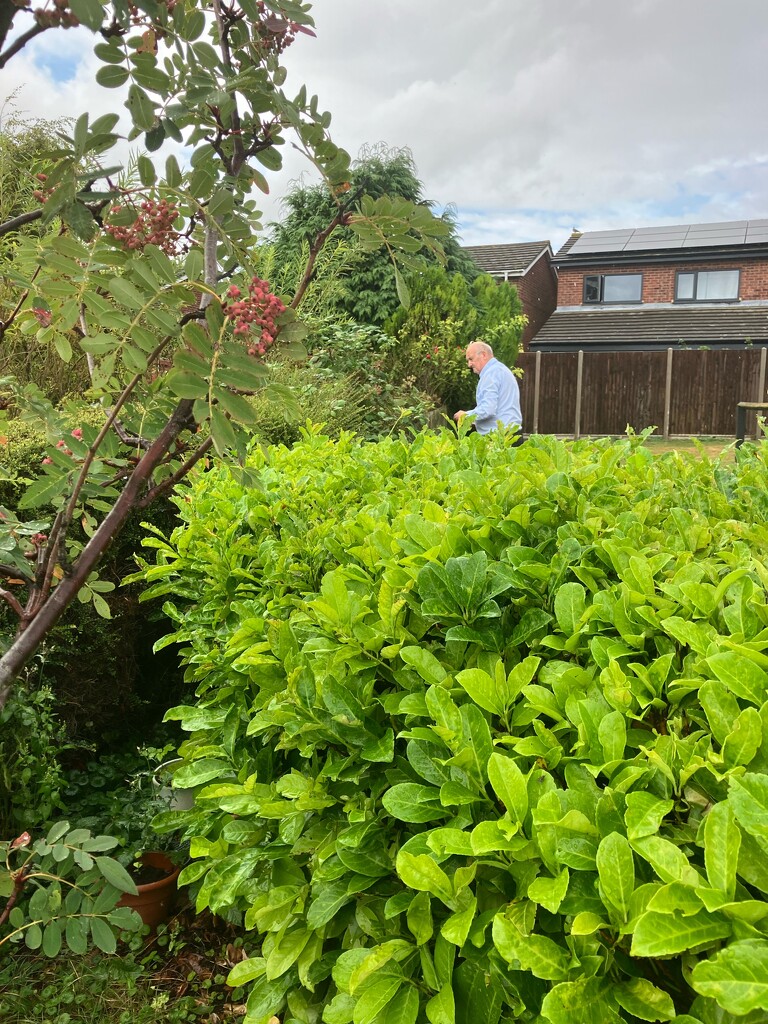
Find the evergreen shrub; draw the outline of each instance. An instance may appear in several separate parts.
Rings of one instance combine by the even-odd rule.
[[[501,1021],[577,1024],[673,1020],[680,1024],[765,1021],[768,1010],[768,577],[768,445],[743,447],[733,462],[671,453],[655,458],[639,439],[567,443],[540,436],[515,449],[504,436],[457,436],[448,431],[367,444],[310,433],[293,449],[254,450],[245,479],[220,466],[199,474],[178,499],[182,524],[168,540],[154,534],[155,563],[145,567],[146,597],[161,596],[177,628],[163,643],[180,644],[194,698],[167,714],[189,732],[175,784],[198,787],[194,809],[164,813],[154,825],[189,836],[193,861],[182,874],[202,908],[242,920],[254,934],[250,957],[232,971],[230,984],[250,984],[246,1022],[323,1020],[327,1024],[497,1024]]]

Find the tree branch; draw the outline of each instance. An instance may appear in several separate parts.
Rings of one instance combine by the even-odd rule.
[[[208,437],[190,457],[174,474],[151,489],[137,505],[141,509],[145,508],[164,493],[170,490],[188,474],[191,470],[210,449],[213,445],[213,437]]]
[[[0,588],[0,597],[14,612],[16,614],[20,621],[24,619],[24,610],[17,598],[9,591]]]
[[[45,31],[52,26],[44,26],[37,23],[29,29],[15,40],[4,53],[0,53],[0,68],[5,67],[9,60],[19,52],[35,37]]]
[[[137,504],[139,494],[150,478],[156,467],[180,433],[189,426],[192,419],[193,400],[183,399],[178,404],[156,440],[138,463],[112,508],[74,562],[72,570],[51,593],[34,618],[18,636],[0,661],[0,710],[4,707],[10,695],[13,682],[48,632],[71,603]]]
[[[26,224],[39,219],[43,216],[43,209],[36,209],[19,215],[4,223],[0,224],[0,236],[4,235]]]

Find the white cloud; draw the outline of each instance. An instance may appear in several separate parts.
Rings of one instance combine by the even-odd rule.
[[[427,196],[441,206],[454,202],[465,242],[474,243],[550,238],[557,247],[575,224],[581,228],[768,217],[765,138],[768,118],[763,100],[768,91],[768,27],[763,0],[742,0],[737,6],[716,0],[548,0],[544,3],[516,0],[389,0],[385,6],[368,0],[317,0],[314,9],[318,39],[301,36],[286,54],[290,89],[304,83],[334,115],[333,136],[355,156],[362,145],[378,142],[411,147]],[[48,118],[75,116],[87,108],[95,115],[120,107],[121,95],[92,85],[96,66],[86,34],[50,32],[12,61],[3,73],[6,94],[25,81],[19,105]],[[286,171],[274,181],[266,219],[278,215],[278,197],[303,165],[286,149]],[[62,53],[78,63],[75,77],[62,80]]]

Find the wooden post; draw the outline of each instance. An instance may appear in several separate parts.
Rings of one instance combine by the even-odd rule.
[[[765,401],[766,377],[766,361],[767,351],[766,346],[761,346],[759,377],[759,389],[756,401],[761,402]]]
[[[541,351],[537,351],[535,355],[535,370],[534,393],[533,427],[532,431],[535,435],[539,433],[539,412],[540,390]]]
[[[665,388],[664,413],[663,438],[669,438],[670,434],[671,400],[672,373],[673,359],[673,350],[670,346],[667,351],[666,381]]]
[[[578,440],[580,436],[581,404],[582,400],[583,366],[583,350],[579,350],[578,355],[576,393],[576,403],[574,433],[574,439]]]

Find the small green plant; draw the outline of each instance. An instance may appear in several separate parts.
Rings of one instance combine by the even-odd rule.
[[[137,751],[106,755],[88,762],[84,767],[70,770],[67,774],[63,796],[69,816],[80,826],[94,832],[109,831],[114,837],[113,857],[131,871],[144,852],[157,850],[171,854],[179,853],[179,842],[166,836],[158,835],[151,826],[156,815],[169,809],[170,793],[156,783],[154,775],[156,768],[174,749],[170,744],[161,748],[141,747]]]
[[[135,885],[123,866],[107,854],[118,844],[112,836],[93,835],[87,828],[71,828],[68,822],[61,821],[52,826],[45,837],[35,840],[26,831],[13,840],[0,843],[0,854],[4,861],[4,868],[0,870],[0,897],[6,901],[0,914],[0,948],[7,943],[22,942],[31,950],[41,950],[46,956],[56,957],[64,944],[74,953],[85,953],[91,943],[106,953],[115,952],[117,933],[137,930],[142,922],[133,910],[117,905],[123,893],[136,893]]]
[[[52,818],[54,812],[63,808],[62,794],[64,779],[59,757],[67,745],[64,727],[55,712],[55,697],[48,687],[34,687],[29,679],[19,685],[8,703],[0,712],[0,837],[12,836],[25,828],[36,829]]]

